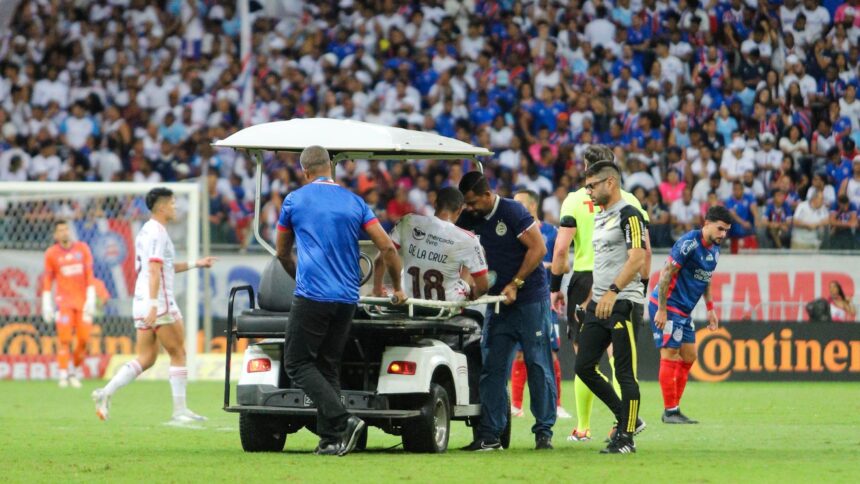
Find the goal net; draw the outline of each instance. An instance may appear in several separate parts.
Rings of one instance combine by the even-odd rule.
[[[52,183],[34,182],[0,183],[0,317],[0,355],[38,355],[48,358],[56,353],[55,325],[44,323],[41,316],[41,294],[45,250],[53,244],[54,223],[60,219],[68,222],[74,239],[87,243],[93,255],[94,271],[100,297],[89,346],[90,355],[130,354],[134,352],[134,330],[131,312],[136,278],[134,240],[140,228],[151,216],[145,204],[146,193],[156,186],[166,186],[175,193],[177,205],[177,219],[167,227],[177,252],[177,262],[198,258],[200,222],[200,195],[198,185],[182,183],[145,184],[131,183]],[[176,277],[176,296],[186,324],[186,345],[189,373],[193,375],[199,325],[199,284],[197,271],[189,271]]]

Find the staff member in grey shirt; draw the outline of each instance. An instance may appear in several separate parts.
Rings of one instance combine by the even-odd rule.
[[[601,453],[635,453],[633,435],[645,427],[638,417],[640,395],[639,386],[635,376],[636,356],[633,317],[634,303],[644,303],[639,272],[646,258],[646,238],[644,221],[640,211],[623,200],[620,192],[621,180],[620,172],[614,163],[604,161],[593,164],[587,171],[585,188],[594,203],[602,208],[595,218],[592,242],[595,254],[593,275],[592,300],[587,304],[585,316],[579,339],[579,351],[576,362],[576,374],[614,413],[619,425],[608,446]],[[613,344],[615,361],[615,377],[622,387],[620,399],[606,379],[599,374],[596,366],[609,344]]]

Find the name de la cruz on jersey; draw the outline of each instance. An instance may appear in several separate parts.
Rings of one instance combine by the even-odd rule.
[[[411,243],[408,245],[408,253],[413,257],[443,264],[447,262],[448,255],[421,248]],[[417,227],[413,229],[413,238],[420,241],[429,246],[438,247],[441,245],[447,245],[452,246],[456,243],[452,240],[448,239],[432,234],[428,234]]]

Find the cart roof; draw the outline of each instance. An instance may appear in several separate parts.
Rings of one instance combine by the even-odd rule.
[[[491,151],[454,139],[435,134],[356,121],[320,118],[270,122],[245,128],[222,140],[215,142],[215,146],[241,149],[298,152],[309,146],[316,145],[322,146],[328,150],[333,159],[339,158],[383,158],[390,159],[469,158],[492,155]]]

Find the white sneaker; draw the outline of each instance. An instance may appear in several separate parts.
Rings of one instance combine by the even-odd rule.
[[[78,389],[80,389],[82,385],[80,379],[76,376],[70,376],[68,380],[68,384],[73,388]]]
[[[560,419],[571,419],[572,415],[567,412],[562,406],[557,406],[557,418]]]
[[[110,396],[102,389],[97,389],[92,392],[91,397],[95,403],[96,413],[100,420],[104,421],[108,420],[110,404]]]
[[[511,410],[512,417],[523,417],[524,413],[523,409],[513,406],[512,405]]]
[[[174,413],[171,422],[178,423],[186,423],[207,421],[208,418],[197,414],[186,408],[186,409]]]
[[[67,388],[69,385],[69,379],[67,378],[60,378],[58,381],[58,386],[61,388]]]

